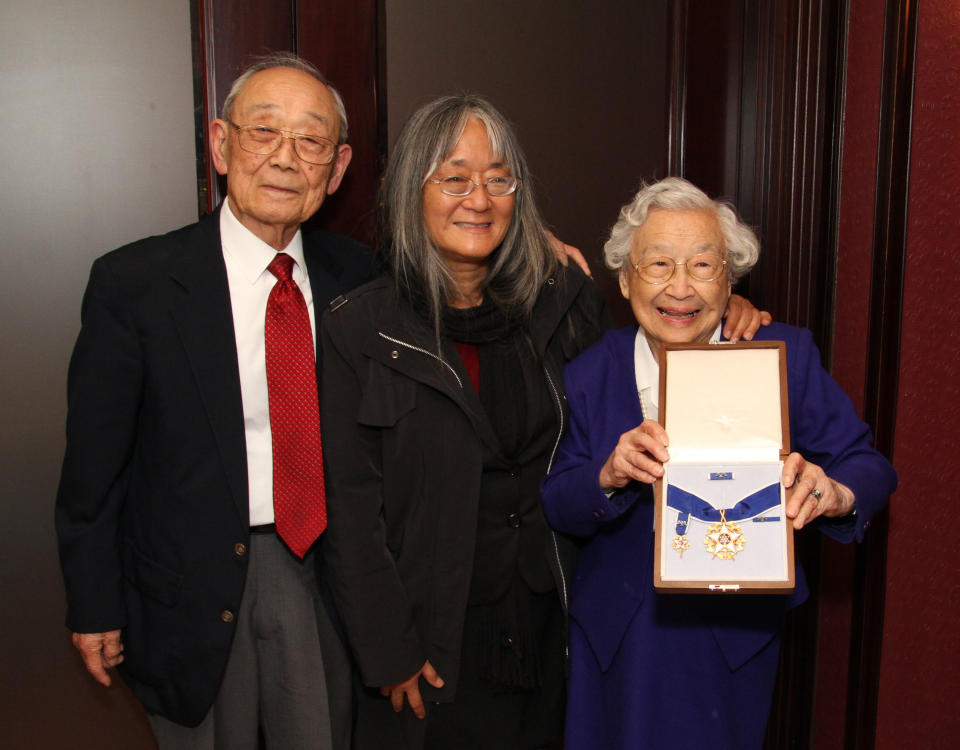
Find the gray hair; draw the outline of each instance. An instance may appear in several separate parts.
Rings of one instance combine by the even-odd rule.
[[[712,199],[691,183],[681,178],[669,177],[650,185],[644,184],[631,202],[622,207],[618,220],[611,230],[609,238],[604,246],[604,257],[607,267],[615,271],[620,271],[628,259],[636,230],[646,222],[650,209],[679,210],[698,210],[712,212],[717,219],[727,254],[728,276],[731,286],[745,276],[757,262],[759,255],[759,242],[752,229],[740,220],[733,206],[725,202]]]
[[[417,110],[406,123],[391,153],[381,188],[379,225],[381,258],[399,285],[408,291],[417,291],[425,297],[438,334],[440,329],[440,312],[457,288],[457,282],[429,235],[423,218],[422,191],[427,181],[455,149],[470,118],[477,118],[485,127],[491,151],[506,165],[520,182],[516,191],[512,220],[501,244],[494,252],[483,285],[483,294],[508,314],[529,315],[544,281],[555,269],[556,260],[534,200],[528,166],[513,129],[503,115],[488,101],[478,96],[464,94],[438,98]]]
[[[291,52],[275,52],[257,59],[242,72],[240,76],[234,81],[223,105],[222,112],[222,119],[231,121],[235,99],[252,76],[261,71],[279,67],[284,67],[296,69],[313,77],[325,86],[333,98],[339,118],[338,145],[346,142],[348,131],[348,123],[346,111],[343,101],[339,93],[315,65]]]

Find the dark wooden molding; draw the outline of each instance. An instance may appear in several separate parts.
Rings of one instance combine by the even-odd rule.
[[[195,141],[197,184],[198,216],[202,216],[210,212],[213,206],[210,191],[211,184],[215,183],[215,176],[210,173],[212,167],[208,153],[206,140],[208,124],[212,118],[211,107],[208,85],[210,73],[207,62],[208,31],[206,27],[206,20],[208,16],[207,2],[190,2],[191,24],[191,42],[193,67]]]
[[[834,303],[839,176],[846,0],[674,0],[671,6],[667,153],[669,173],[684,176],[711,194],[733,200],[744,219],[758,230],[763,250],[759,264],[739,289],[779,320],[811,328],[828,362],[831,350]]]
[[[837,218],[839,202],[840,130],[837,124],[841,121],[846,2],[832,0],[781,0],[756,4],[756,13],[746,18],[744,47],[747,59],[758,60],[755,68],[745,70],[742,111],[753,115],[742,120],[740,170],[741,213],[758,227],[764,252],[746,287],[748,295],[772,311],[777,319],[810,328],[828,363],[831,351],[836,269]]]
[[[824,121],[824,151],[823,155],[825,200],[822,233],[819,240],[832,250],[822,268],[822,273],[818,281],[823,294],[831,300],[829,308],[824,311],[820,319],[821,352],[824,366],[832,372],[834,339],[833,333],[836,323],[836,297],[839,254],[840,212],[842,188],[842,160],[844,131],[843,124],[846,99],[849,20],[850,9],[848,0],[837,0],[832,5],[830,16],[826,20],[826,28],[831,35],[827,47],[832,56],[827,65],[828,74],[826,95],[828,114]]]
[[[382,21],[384,17],[383,0],[299,0],[296,7],[295,28],[297,53],[318,66],[342,95],[349,117],[349,142],[353,149],[353,158],[341,186],[334,195],[328,196],[314,221],[329,228],[368,242],[374,237],[376,195],[385,158],[387,125],[385,114],[385,53]]]
[[[888,0],[885,27],[883,78],[880,107],[880,122],[873,252],[873,278],[870,311],[870,329],[866,376],[866,419],[875,430],[876,447],[888,457],[892,456],[895,419],[906,245],[913,93],[917,24],[917,3],[913,0]]]
[[[326,227],[370,242],[373,238],[375,197],[386,148],[386,126],[384,94],[385,61],[383,32],[384,0],[293,0],[277,3],[266,0],[192,0],[191,7],[199,213],[207,213],[222,201],[225,186],[212,165],[207,146],[208,124],[215,118],[233,80],[256,57],[282,50],[292,51],[317,65],[342,95],[350,121],[349,140],[355,155],[339,191],[327,198],[315,221]]]
[[[763,249],[759,263],[739,290],[779,320],[811,328],[828,365],[831,359],[835,302],[837,247],[848,0],[674,0],[671,6],[667,157],[669,173],[685,176],[710,194],[731,199],[744,219],[757,229]],[[780,671],[766,743],[767,748],[809,747],[812,723],[819,617],[817,593],[822,550],[819,538],[801,538],[797,549],[812,590],[811,601],[791,613],[784,631]]]
[[[909,191],[910,152],[918,12],[916,0],[887,0],[885,14],[872,269],[865,391],[865,418],[874,430],[876,448],[892,460],[897,403]],[[851,664],[848,683],[848,713],[846,747],[869,750],[875,746],[886,576],[887,513],[873,522],[870,535],[858,550],[855,576],[854,627],[851,636]]]
[[[684,175],[684,114],[686,98],[685,78],[686,74],[686,52],[688,0],[673,0],[670,7],[668,20],[669,48],[667,105],[666,152],[667,156],[666,175]]]

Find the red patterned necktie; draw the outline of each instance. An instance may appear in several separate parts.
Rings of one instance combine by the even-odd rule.
[[[326,526],[326,515],[315,355],[312,331],[304,298],[292,275],[293,257],[279,252],[267,268],[277,279],[267,301],[265,324],[266,367],[272,440],[274,509],[277,532],[295,554],[301,559]]]

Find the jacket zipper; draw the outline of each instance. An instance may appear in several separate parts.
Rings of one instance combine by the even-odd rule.
[[[545,364],[543,369],[556,405],[560,424],[549,459],[547,470],[549,475],[564,429],[564,420],[562,403],[554,381]],[[392,343],[423,354],[436,360],[445,366],[455,377],[461,389],[463,388],[462,381],[452,366],[440,356],[430,351],[389,336],[381,331],[377,331],[379,336]],[[561,593],[562,605],[565,612],[569,611],[567,582],[560,557],[558,543],[555,530],[550,529],[552,544],[561,583]],[[565,645],[565,654],[569,659],[569,647]]]
[[[559,428],[549,460],[547,470],[549,475],[564,429],[564,420],[562,404],[557,389],[546,365],[544,365],[544,371],[558,410],[559,422]],[[551,538],[560,578],[562,589],[561,593],[562,603],[565,612],[569,611],[567,584],[559,551],[556,533],[551,527]]]
[[[379,336],[390,342],[409,349],[426,355],[436,360],[445,366],[453,375],[456,379],[461,390],[463,389],[462,380],[452,366],[440,356],[422,348],[391,337],[380,331],[377,332]],[[555,445],[554,451],[557,449]]]

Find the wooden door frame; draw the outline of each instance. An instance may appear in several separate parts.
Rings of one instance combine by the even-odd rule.
[[[338,90],[344,100],[349,120],[349,139],[355,155],[338,193],[328,197],[314,222],[370,243],[374,239],[376,194],[387,150],[384,0],[292,0],[288,3],[271,3],[264,0],[191,0],[191,11],[197,163],[198,210],[201,215],[211,212],[222,200],[224,187],[209,158],[207,139],[209,122],[215,118],[233,80],[255,57],[281,50],[291,51],[314,63]]]

